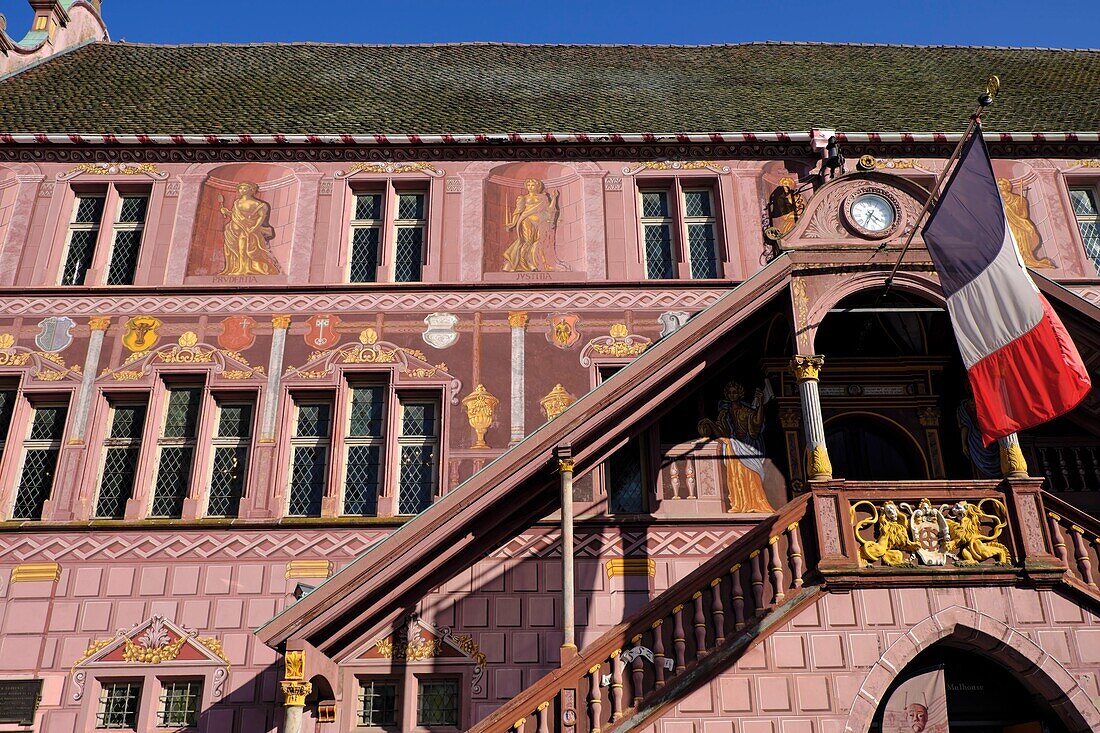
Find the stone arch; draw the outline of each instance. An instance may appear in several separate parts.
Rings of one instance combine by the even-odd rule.
[[[1100,711],[1071,673],[1027,636],[999,621],[970,608],[954,605],[929,616],[917,624],[888,647],[874,666],[869,670],[853,703],[845,728],[845,733],[866,733],[877,709],[895,677],[921,652],[939,642],[949,639],[960,643],[966,648],[987,656],[1018,675],[1020,682],[1028,689],[1042,696],[1070,730],[1100,730]]]
[[[822,322],[830,310],[846,298],[861,291],[885,287],[885,280],[890,274],[886,271],[847,274],[825,289],[821,296],[808,307],[806,322],[799,336],[800,353],[816,353],[814,349],[817,332]],[[909,293],[927,299],[933,304],[946,307],[946,302],[938,282],[928,273],[898,271],[894,277],[892,289],[901,292]]]

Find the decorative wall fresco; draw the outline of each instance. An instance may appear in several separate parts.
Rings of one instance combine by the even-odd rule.
[[[774,511],[764,492],[764,477],[765,457],[763,432],[765,427],[764,408],[772,396],[768,383],[755,391],[751,402],[745,399],[745,388],[741,383],[731,381],[724,386],[724,400],[720,401],[718,414],[715,419],[705,418],[698,423],[700,437],[720,440],[729,502],[728,511],[732,513]]]

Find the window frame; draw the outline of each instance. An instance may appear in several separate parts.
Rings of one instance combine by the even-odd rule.
[[[394,492],[394,512],[396,516],[414,516],[400,511],[405,484],[402,472],[404,449],[408,447],[434,447],[430,469],[433,479],[427,506],[420,509],[417,513],[423,512],[439,499],[441,490],[441,465],[442,423],[443,415],[442,400],[438,394],[427,391],[398,389],[396,393],[396,414],[392,431],[395,445],[393,468],[396,474],[393,478]],[[405,435],[404,418],[406,407],[417,405],[430,404],[435,412],[434,423],[434,431],[432,435]]]
[[[341,408],[339,439],[339,454],[341,458],[338,494],[339,498],[338,511],[340,516],[378,516],[381,500],[391,485],[396,486],[396,477],[389,476],[387,459],[391,455],[400,455],[391,447],[391,439],[395,433],[393,411],[396,396],[387,375],[377,372],[347,373],[338,396]],[[351,448],[360,446],[379,446],[379,462],[374,512],[367,514],[347,514],[348,472]],[[355,436],[351,434],[352,407],[355,389],[378,388],[381,393],[381,434],[377,436]]]
[[[677,279],[678,264],[679,260],[677,243],[679,236],[674,193],[673,189],[667,185],[643,185],[639,182],[638,193],[638,214],[641,262],[645,280]],[[669,262],[668,266],[673,278],[656,278],[650,276],[650,261],[646,233],[649,227],[668,227]],[[644,202],[646,194],[664,194],[666,214],[662,216],[646,216],[644,209]]]
[[[721,258],[719,254],[718,221],[715,192],[713,186],[685,186],[681,184],[679,188],[682,201],[681,206],[683,227],[684,257],[690,280],[715,280],[720,278],[722,273]],[[695,275],[695,262],[691,250],[690,232],[692,226],[710,226],[712,253],[715,274],[711,276]],[[688,213],[687,200],[688,194],[703,193],[707,196],[710,212],[708,216],[693,216]]]
[[[334,219],[342,222],[341,226],[332,228],[329,243],[339,254],[323,266],[330,278],[336,281],[358,286],[365,286],[398,282],[396,273],[398,227],[416,226],[422,228],[421,247],[420,278],[409,283],[429,283],[439,278],[439,266],[433,248],[442,236],[443,177],[439,171],[428,173],[411,173],[398,178],[390,173],[379,171],[371,173],[362,172],[346,179],[342,195],[334,197],[331,211]],[[381,222],[376,280],[372,282],[360,282],[351,280],[354,230],[357,225],[372,226],[375,221]],[[381,220],[356,220],[356,195],[381,194],[382,200]],[[423,218],[415,220],[399,219],[399,195],[418,194],[424,197]]]
[[[604,513],[610,517],[632,517],[642,514],[652,513],[655,509],[654,465],[660,453],[659,447],[655,443],[657,428],[653,427],[619,442],[593,473],[598,495],[604,503]],[[625,448],[630,441],[637,441],[637,446],[641,478],[640,495],[640,512],[612,512],[611,483],[608,463],[614,455]],[[593,359],[592,372],[593,388],[596,388],[631,364],[633,359]]]
[[[93,500],[90,508],[92,520],[108,520],[125,519],[126,507],[130,501],[136,498],[141,488],[139,480],[143,470],[143,453],[142,446],[145,441],[150,422],[150,395],[144,392],[131,391],[121,393],[104,395],[107,407],[107,413],[103,428],[102,443],[103,447],[95,477],[96,485]],[[137,449],[137,454],[133,468],[133,475],[129,489],[129,497],[123,503],[123,517],[108,517],[99,515],[99,506],[109,452],[112,448]],[[112,437],[115,415],[119,407],[144,407],[143,423],[136,436],[128,439]]]
[[[14,476],[7,515],[12,521],[29,522],[43,521],[45,507],[52,497],[57,485],[58,468],[60,464],[66,435],[68,431],[71,406],[71,396],[67,394],[45,393],[47,394],[24,393],[23,398],[26,408],[20,416],[22,424],[18,468]],[[28,454],[36,450],[56,451],[51,481],[42,498],[37,517],[16,517],[15,515],[24,476]],[[64,420],[58,438],[38,439],[32,437],[35,419],[39,410],[52,407],[63,407],[65,411]],[[13,424],[17,414],[13,411]]]
[[[351,188],[351,204],[348,229],[346,264],[344,268],[344,281],[353,284],[376,283],[383,281],[383,266],[385,255],[388,206],[388,199],[386,186]],[[352,277],[354,266],[356,232],[362,229],[374,229],[377,233],[377,249],[375,256],[373,280],[357,280]],[[379,207],[378,218],[370,219],[357,219],[358,198],[362,196],[379,196]]]
[[[429,673],[414,673],[413,678],[414,685],[411,711],[414,716],[415,730],[424,731],[453,731],[463,729],[465,709],[463,692],[464,688],[464,676],[457,674],[442,672],[433,672]],[[426,682],[430,683],[449,682],[455,683],[456,692],[455,724],[429,725],[422,724],[420,718],[420,702],[422,685]]]
[[[356,683],[355,708],[355,728],[361,730],[384,731],[397,731],[402,730],[404,719],[404,706],[405,700],[403,683],[400,677],[389,675],[357,674],[354,677]],[[376,725],[362,722],[365,698],[363,693],[366,684],[380,684],[392,684],[394,688],[394,723],[390,725]]]
[[[98,698],[92,713],[91,730],[122,730],[139,731],[143,722],[142,715],[142,709],[145,702],[145,678],[124,677],[122,678],[97,678],[97,686]],[[101,719],[106,713],[104,706],[106,702],[105,695],[106,689],[123,685],[136,686],[138,691],[135,708],[133,712],[134,722],[133,727],[101,726]]]
[[[659,175],[640,175],[635,178],[635,214],[638,261],[640,265],[639,275],[643,280],[659,282],[666,279],[712,282],[722,280],[729,263],[724,242],[724,229],[722,181],[717,175],[704,172],[683,172],[675,176]],[[669,227],[669,242],[672,278],[650,278],[645,238],[646,226],[665,225]],[[689,237],[689,226],[698,224],[710,224],[713,237],[714,277],[697,277],[693,271]],[[686,194],[704,190],[708,195],[711,211],[710,217],[693,217],[686,214]],[[645,217],[643,194],[656,192],[665,193],[668,202],[667,217]]]
[[[162,729],[177,731],[185,731],[197,729],[200,717],[203,711],[203,704],[205,689],[205,679],[200,676],[197,677],[157,677],[158,691],[156,705],[153,711],[153,728]],[[197,685],[197,693],[194,697],[195,707],[192,720],[183,724],[166,722],[164,718],[166,698],[166,691],[169,685]]]
[[[338,390],[327,389],[291,392],[290,418],[288,435],[289,451],[288,468],[285,483],[285,498],[283,504],[284,516],[291,518],[304,518],[324,516],[326,499],[330,494],[333,477],[333,455],[335,455],[335,427],[339,418],[336,413],[339,397]],[[292,514],[290,510],[294,486],[294,473],[297,449],[306,447],[322,447],[326,448],[325,474],[323,479],[317,514]],[[325,404],[329,407],[328,433],[324,436],[298,436],[298,425],[300,407],[311,404]]]
[[[241,503],[248,492],[248,485],[251,475],[251,463],[254,452],[253,442],[255,438],[259,418],[255,393],[227,392],[214,391],[211,395],[209,411],[211,415],[208,440],[205,436],[200,436],[209,447],[206,453],[202,471],[204,489],[202,499],[202,516],[220,519],[234,519],[240,516]],[[218,449],[227,449],[244,450],[243,474],[240,480],[240,494],[236,499],[236,506],[231,514],[212,514],[210,509]],[[232,406],[248,406],[249,416],[246,436],[220,436],[221,421],[224,408]]]
[[[428,251],[428,219],[430,215],[429,187],[403,186],[399,187],[395,186],[394,190],[392,211],[393,231],[391,246],[391,256],[392,266],[390,270],[390,277],[393,282],[422,283],[425,279],[424,275]],[[399,246],[400,235],[403,230],[420,230],[420,246],[419,277],[415,279],[398,279],[397,275]],[[401,218],[400,201],[402,196],[422,196],[421,214],[422,218]]]
[[[1093,179],[1082,179],[1076,180],[1069,177],[1066,188],[1066,202],[1068,213],[1073,224],[1081,253],[1087,263],[1091,263],[1094,270],[1089,276],[1100,276],[1100,250],[1095,258],[1090,255],[1082,227],[1083,222],[1095,223],[1100,231],[1100,182]],[[1073,195],[1074,191],[1084,191],[1089,195],[1096,211],[1097,215],[1078,215],[1073,206]]]
[[[152,185],[131,184],[103,181],[98,183],[74,185],[65,200],[70,209],[64,224],[66,227],[53,284],[63,287],[88,287],[92,286],[129,287],[136,284],[146,243],[146,233],[150,228],[150,218],[152,214],[153,194]],[[118,232],[140,231],[133,271],[127,283],[109,284],[110,267],[115,253],[115,248]],[[92,255],[84,272],[83,282],[79,285],[65,283],[65,274],[74,231],[95,231]],[[75,222],[80,202],[84,198],[101,198],[103,203],[98,222],[92,224]],[[124,198],[146,198],[144,217],[141,222],[120,222]]]
[[[147,518],[180,520],[187,516],[187,502],[194,494],[196,478],[199,474],[200,447],[207,436],[203,428],[204,418],[208,412],[208,389],[201,375],[180,374],[165,376],[160,387],[161,398],[158,402],[159,412],[155,422],[156,432],[152,437],[155,446],[153,454],[153,468],[147,490],[145,510]],[[165,448],[191,448],[191,462],[184,484],[184,494],[180,500],[180,517],[152,513],[157,499],[157,489],[161,475],[163,453]],[[165,435],[171,403],[171,393],[177,390],[195,390],[198,394],[198,405],[194,420],[193,436],[171,437]],[[151,424],[147,417],[147,425]]]

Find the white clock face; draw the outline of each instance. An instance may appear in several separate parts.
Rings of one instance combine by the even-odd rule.
[[[885,231],[894,224],[896,216],[893,205],[884,197],[876,194],[863,194],[853,201],[850,208],[851,217],[854,223],[866,230],[873,232]]]

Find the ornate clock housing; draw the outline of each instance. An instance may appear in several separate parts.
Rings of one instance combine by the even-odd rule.
[[[853,191],[845,198],[842,208],[844,223],[855,233],[868,239],[881,239],[892,235],[898,230],[902,214],[901,203],[893,192],[883,187],[875,186],[864,186]]]

